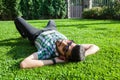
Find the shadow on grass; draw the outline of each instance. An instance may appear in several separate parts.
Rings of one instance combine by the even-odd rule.
[[[107,28],[95,28],[95,30],[107,30]]]
[[[27,20],[28,23],[40,23],[38,24],[42,23],[42,24],[46,23],[46,25],[49,20]]]
[[[63,24],[58,24],[57,27],[76,27],[81,29],[82,28],[88,28],[88,26],[92,27],[89,25],[94,25],[92,26],[97,25],[105,25],[109,24],[107,25],[112,24],[120,24],[120,21],[110,20],[104,20],[96,21],[98,20],[93,20],[89,19],[91,20],[85,19],[69,19],[71,20],[59,21],[56,22],[60,22]],[[79,20],[80,23],[78,23]],[[73,22],[71,21],[73,20]],[[88,20],[88,24],[87,22]],[[99,28],[98,30],[100,30]],[[104,30],[103,28],[102,30]],[[75,21],[76,21],[76,22],[75,23]]]
[[[109,20],[100,20],[100,22],[97,22],[97,20],[91,19],[67,19],[57,20],[53,19],[51,20],[55,20],[57,28],[58,27],[77,27],[78,29],[85,28],[90,28],[87,26],[91,25],[100,25],[113,24],[120,24],[120,21],[111,20],[107,21]],[[47,23],[50,19],[46,20],[41,20],[43,21],[38,20],[32,21],[33,20],[27,21],[31,24],[32,23],[40,23],[38,24],[42,23],[40,24],[46,23],[46,25],[43,25],[46,26],[48,24]],[[105,28],[103,29],[104,28],[100,28],[98,29],[94,29],[97,30],[105,30]],[[87,21],[90,21],[90,23],[87,23]],[[78,22],[79,20],[80,22],[79,24]],[[77,21],[77,22],[76,24],[75,21]],[[38,25],[37,27],[39,27]],[[60,23],[61,23],[61,24],[60,25]],[[71,25],[71,23],[72,23],[72,24]],[[41,26],[40,25],[40,27],[41,27]],[[92,26],[90,26],[90,27],[91,27]],[[43,27],[43,28],[44,28],[45,27]]]
[[[70,26],[75,27],[76,27],[80,29],[83,28],[87,28],[89,27],[83,24],[73,24],[71,25],[57,25],[57,27],[72,27]]]
[[[9,57],[12,58],[12,63],[11,64],[13,65],[9,66],[9,69],[13,71],[14,70],[19,70],[20,69],[19,65],[21,61],[22,60],[34,52],[36,51],[34,50],[36,50],[34,46],[32,46],[28,40],[21,38],[8,38],[10,39],[0,40],[0,47],[6,47],[11,50],[7,51],[5,52],[7,52],[6,55],[6,57],[7,55],[9,59]]]
[[[11,48],[6,54],[8,56],[12,57],[14,59],[25,58],[26,57],[36,50],[34,46],[30,45],[29,41],[25,40],[27,39],[17,38],[9,38],[11,39],[1,40],[0,42],[0,46],[7,46]]]
[[[84,28],[88,28],[89,25],[100,25],[113,24],[120,24],[120,21],[119,23],[111,22],[102,22],[104,23],[100,22],[102,23],[92,23],[80,24],[81,23],[77,24],[73,23],[75,24],[69,24],[63,25],[65,24],[59,25],[56,26],[58,27],[71,27]]]

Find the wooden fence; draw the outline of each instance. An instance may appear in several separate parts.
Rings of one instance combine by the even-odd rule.
[[[73,18],[81,18],[82,14],[82,6],[70,6],[70,17]]]
[[[100,6],[100,7],[105,6],[112,6],[112,5],[115,0],[92,0],[93,5],[92,3],[92,5],[93,7]]]
[[[82,9],[81,0],[68,0],[68,18],[81,18],[82,16]]]

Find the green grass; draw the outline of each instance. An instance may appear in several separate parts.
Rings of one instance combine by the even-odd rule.
[[[66,35],[69,39],[73,39],[75,42],[80,44],[85,43],[90,43],[98,45],[100,47],[100,51],[97,54],[86,57],[85,61],[80,62],[76,63],[59,64],[41,67],[42,68],[26,69],[20,69],[19,64],[22,60],[33,52],[37,50],[35,48],[29,44],[29,42],[25,39],[21,38],[19,34],[15,28],[13,21],[0,21],[0,80],[49,80],[55,80],[53,79],[62,80],[77,80],[75,79],[82,80],[120,80],[120,21],[104,20],[95,20],[75,19],[63,19],[61,20],[55,20],[57,25],[58,31]],[[31,25],[35,26],[40,29],[44,27],[48,21],[49,20],[30,20],[28,21]]]

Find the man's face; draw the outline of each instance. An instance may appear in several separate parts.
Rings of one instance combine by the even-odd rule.
[[[71,53],[72,49],[76,44],[71,40],[60,40],[56,42],[57,50],[59,51],[60,55],[61,55],[67,58]]]

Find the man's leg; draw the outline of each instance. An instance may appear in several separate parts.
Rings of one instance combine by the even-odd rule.
[[[24,31],[24,30],[21,26],[17,18],[16,20],[15,18],[14,23],[17,29],[23,38],[25,38],[26,37]]]
[[[57,30],[56,27],[55,21],[53,20],[49,20],[49,21],[44,29],[45,30]]]
[[[36,37],[37,36],[38,36],[40,32],[41,31],[37,29],[32,27],[31,25],[26,22],[23,18],[20,17],[16,18],[14,22],[16,26],[17,29],[23,38],[27,37],[32,43]]]

